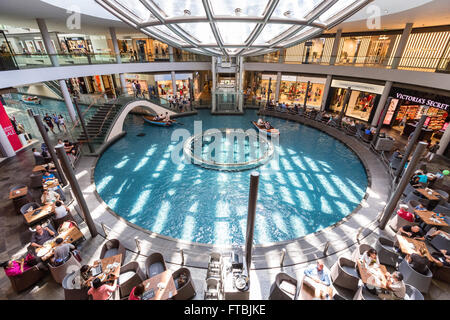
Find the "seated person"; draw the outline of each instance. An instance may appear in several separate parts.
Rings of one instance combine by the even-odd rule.
[[[60,201],[61,203],[60,197],[61,199],[60,194],[52,190],[44,190],[43,195],[42,193],[41,200],[42,204],[54,203],[58,201]]]
[[[397,211],[397,215],[402,218],[410,222],[414,222],[415,220],[415,215],[412,213],[408,211],[408,206],[403,204],[402,203],[399,207],[399,210]]]
[[[426,254],[426,250],[422,248],[421,249],[418,253],[413,253],[410,255],[406,255],[406,257],[405,258],[411,267],[413,269],[419,273],[426,275],[427,275],[429,269],[427,268],[430,266],[430,262],[427,257]]]
[[[102,284],[101,280],[99,278],[95,278],[92,282],[92,288],[88,290],[88,295],[92,296],[93,300],[109,300],[112,296],[116,289],[116,285],[111,286],[106,284]]]
[[[304,272],[305,275],[313,280],[318,283],[320,283],[326,286],[330,286],[331,284],[330,277],[327,271],[324,270],[324,265],[322,261],[318,260],[315,266],[314,264],[313,264],[309,266],[308,267]]]
[[[386,274],[387,282],[386,286],[387,286],[388,291],[378,294],[379,297],[384,300],[399,300],[404,299],[406,292],[406,287],[404,282],[403,281],[403,275],[399,272],[394,272],[392,275],[388,273]]]
[[[415,226],[407,225],[405,226],[404,226],[399,229],[399,233],[403,236],[404,236],[417,240],[424,240],[424,237],[426,233],[421,227],[414,225]]]
[[[142,283],[134,287],[130,293],[128,300],[142,300],[142,295],[144,294],[145,290],[145,288],[143,284]]]
[[[42,157],[42,154],[36,151],[38,150],[36,148],[32,148],[32,151],[35,156]]]
[[[420,211],[426,211],[427,209],[420,203],[413,209]]]
[[[79,273],[80,285],[83,287],[90,287],[91,282],[95,277],[92,276],[91,271],[91,266],[87,265],[84,265],[80,268]]]
[[[260,126],[264,125],[264,122],[260,117],[257,122],[257,125]]]
[[[172,122],[170,118],[170,114],[169,116],[168,112],[166,112],[166,115],[165,115],[163,120],[167,122]]]
[[[69,213],[70,213],[70,209],[63,205],[61,201],[56,201],[55,204],[55,210],[54,208],[55,215],[55,219],[60,219],[64,217]]]
[[[36,261],[34,257],[29,254],[25,257],[18,261],[14,260],[10,260],[3,263],[0,266],[4,268],[5,274],[9,277],[17,276],[20,275],[35,265],[36,265]]]
[[[31,240],[31,246],[35,248],[41,248],[45,242],[53,238],[57,234],[49,228],[47,227],[43,228],[41,225],[37,225],[35,229],[36,230],[33,234]]]
[[[439,267],[450,267],[450,252],[449,250],[441,249],[442,250],[431,253],[432,258],[435,265]]]
[[[61,265],[62,264],[67,261],[70,257],[70,252],[75,249],[75,245],[68,243],[63,243],[63,239],[62,238],[58,238],[55,240],[56,246],[54,250],[54,255],[52,261],[55,266]]]
[[[271,124],[267,121],[266,120],[265,124],[264,124],[266,129],[268,130],[272,129],[272,128]]]
[[[379,258],[378,260],[377,252],[375,249],[371,248],[363,253],[361,257],[362,262],[364,263],[366,267],[380,265]]]
[[[393,152],[392,158],[395,159],[393,158],[401,159],[403,156],[398,148]]]
[[[187,275],[184,273],[180,273],[179,277],[176,278],[174,282],[177,289],[181,288],[182,287],[187,283],[188,279]]]
[[[47,181],[56,179],[55,175],[51,173],[49,172],[51,171],[45,171],[43,175],[43,182],[46,182]]]

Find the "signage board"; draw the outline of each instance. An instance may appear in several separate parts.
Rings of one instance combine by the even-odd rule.
[[[350,87],[352,91],[353,90],[361,91],[371,93],[382,94],[384,89],[384,86],[367,83],[354,82],[350,81],[338,80],[334,79],[336,80],[332,80],[331,87],[344,88],[346,88]]]

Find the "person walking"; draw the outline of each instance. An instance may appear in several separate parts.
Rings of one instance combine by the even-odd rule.
[[[133,94],[136,99],[136,97],[137,91],[135,81],[133,81],[131,82],[132,86]]]
[[[53,114],[52,117],[53,121],[56,125],[60,133],[61,131],[62,133],[61,127],[60,129],[60,124],[58,116],[55,114]]]
[[[427,156],[426,154],[426,158],[427,162],[431,162],[434,157],[436,153],[439,149],[439,145],[438,143],[434,143],[434,144],[429,146]]]
[[[65,120],[61,114],[58,117],[58,119],[59,125],[63,127],[65,133],[67,132],[67,128],[65,122]]]
[[[141,94],[142,94],[141,90],[141,86],[139,82],[136,81],[135,87],[136,85],[136,93],[137,97],[142,97]]]
[[[52,120],[52,119],[48,114],[47,112],[45,116],[43,119],[46,123],[48,127],[52,132],[54,135],[55,133],[53,129],[54,127]]]

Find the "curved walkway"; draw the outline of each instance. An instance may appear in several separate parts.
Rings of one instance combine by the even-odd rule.
[[[377,228],[376,220],[379,213],[383,208],[389,194],[390,178],[383,163],[367,147],[357,140],[334,128],[302,117],[283,114],[269,114],[302,123],[323,131],[343,142],[359,156],[366,169],[368,177],[368,186],[365,197],[358,208],[351,214],[336,224],[317,232],[294,240],[265,245],[254,245],[252,268],[257,269],[275,268],[279,266],[281,251],[286,248],[285,267],[303,263],[323,257],[324,248],[328,247],[327,255],[331,255],[346,249],[356,243],[356,237],[360,232],[360,239],[367,237]],[[94,170],[98,157],[86,157],[80,160],[77,172],[77,176],[92,215],[100,232],[103,233],[102,222],[111,232],[110,237],[118,237],[129,250],[137,251],[135,237],[140,240],[141,254],[147,255],[155,251],[163,252],[168,262],[180,264],[181,258],[180,250],[183,249],[186,265],[192,267],[206,268],[209,254],[211,251],[231,249],[223,246],[190,243],[166,237],[142,228],[131,223],[119,216],[106,205],[96,191],[94,179]]]

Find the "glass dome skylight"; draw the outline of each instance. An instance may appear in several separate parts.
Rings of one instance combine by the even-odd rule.
[[[167,43],[175,47],[203,54],[220,56],[249,55],[260,55],[305,41],[342,22],[358,11],[373,0],[96,0],[100,5],[123,21],[151,37]]]

